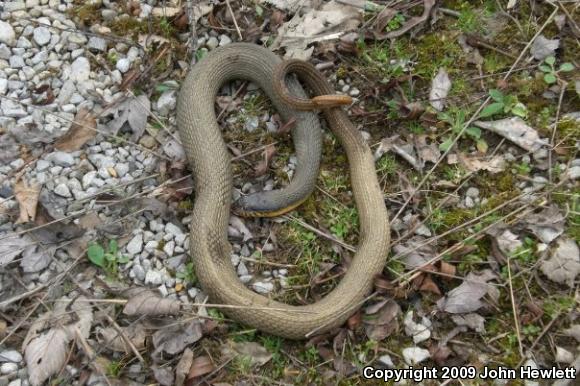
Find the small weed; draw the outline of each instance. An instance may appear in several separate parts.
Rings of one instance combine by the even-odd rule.
[[[517,174],[526,175],[530,174],[532,169],[529,163],[523,162],[521,163],[516,165]]]
[[[526,106],[522,103],[518,101],[517,97],[509,95],[505,95],[500,91],[496,89],[489,90],[490,97],[494,100],[494,102],[485,107],[481,112],[478,118],[485,118],[504,113],[510,113],[525,119],[528,114]]]
[[[464,32],[475,32],[481,28],[481,24],[478,16],[474,10],[468,4],[464,3],[462,6],[459,17],[456,24],[458,28]]]
[[[397,13],[387,24],[385,28],[387,32],[399,29],[403,24],[405,21],[405,17],[401,13]]]
[[[386,178],[390,177],[395,175],[398,165],[396,160],[394,156],[389,154],[385,154],[378,160],[376,169],[379,174]]]
[[[196,284],[198,280],[195,271],[194,266],[192,262],[190,262],[185,265],[185,269],[176,273],[176,277],[191,285],[195,285]]]
[[[550,85],[556,83],[560,78],[558,73],[565,72],[569,72],[574,70],[573,64],[568,62],[562,63],[556,71],[555,64],[556,60],[554,56],[548,56],[544,61],[544,63],[539,66],[540,70],[545,73],[543,78],[545,82]]]
[[[118,264],[125,264],[129,262],[129,257],[119,254],[117,240],[110,240],[107,249],[97,243],[90,244],[87,251],[87,256],[92,263],[104,269],[110,274],[114,276],[118,273]]]
[[[174,32],[174,30],[173,26],[171,22],[168,18],[164,17],[162,17],[159,22],[159,26],[161,31],[166,38],[171,36]]]
[[[108,375],[114,378],[116,378],[120,376],[122,369],[123,371],[124,365],[119,361],[111,361],[108,365],[106,371]]]
[[[463,109],[452,109],[449,113],[443,112],[438,115],[438,118],[450,125],[451,133],[458,135],[463,129],[464,124],[465,126],[467,112]],[[475,141],[479,150],[487,149],[487,144],[484,139],[481,138],[481,129],[474,126],[469,126],[463,131],[467,136]],[[449,136],[439,145],[440,151],[447,151],[453,143],[453,138]]]

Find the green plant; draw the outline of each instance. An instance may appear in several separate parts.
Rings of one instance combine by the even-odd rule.
[[[555,64],[556,60],[554,56],[549,56],[543,61],[545,62],[538,67],[544,74],[543,80],[548,84],[556,83],[559,78],[559,72],[568,72],[573,71],[574,67],[572,63],[567,62],[563,63],[559,66],[558,70],[555,69]]]
[[[189,284],[194,285],[197,283],[197,278],[194,267],[192,262],[190,262],[185,265],[185,269],[181,271],[177,272],[175,276],[180,279]]]
[[[104,269],[111,274],[116,274],[118,271],[118,264],[125,264],[129,262],[129,257],[119,253],[118,248],[118,244],[116,240],[110,240],[106,250],[99,243],[91,243],[88,248],[87,255],[90,261],[94,264]]]
[[[387,24],[385,28],[386,32],[392,31],[398,29],[402,26],[405,21],[405,16],[400,13],[396,13],[393,17]]]
[[[488,92],[494,102],[485,107],[480,113],[479,118],[486,118],[501,113],[511,113],[522,118],[526,118],[528,113],[526,106],[522,103],[518,101],[517,97],[510,95],[505,95],[500,91],[496,89],[493,89]]]
[[[443,121],[449,124],[452,132],[457,135],[462,131],[464,126],[466,123],[466,111],[462,109],[457,109],[449,113],[445,112],[439,113],[438,118]],[[479,150],[483,152],[487,151],[487,143],[481,137],[481,129],[473,126],[468,126],[464,132],[467,136],[476,141],[476,145]],[[448,137],[439,145],[440,151],[447,151],[453,143],[453,137]]]

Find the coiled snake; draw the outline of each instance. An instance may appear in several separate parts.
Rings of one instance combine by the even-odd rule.
[[[352,187],[360,220],[359,245],[347,272],[335,289],[317,303],[301,306],[293,306],[271,300],[248,289],[239,279],[230,260],[231,246],[226,238],[232,198],[232,181],[231,158],[216,120],[214,104],[218,91],[223,84],[234,79],[244,79],[256,83],[271,100],[284,121],[295,116],[297,124],[292,133],[298,162],[296,173],[288,188],[255,196],[248,196],[238,203],[244,210],[270,213],[297,206],[313,189],[318,171],[321,149],[320,127],[315,113],[296,111],[320,108],[325,98],[304,99],[305,95],[299,85],[290,79],[285,81],[285,74],[291,70],[317,95],[333,94],[334,90],[310,64],[297,61],[283,62],[269,50],[250,43],[235,43],[214,50],[192,68],[181,87],[177,108],[177,122],[180,135],[193,175],[196,195],[192,216],[190,245],[197,276],[203,289],[215,303],[237,306],[223,311],[234,319],[268,333],[292,339],[303,339],[314,333],[320,333],[341,325],[359,307],[372,288],[374,277],[382,271],[387,257],[390,239],[388,217],[382,193],[377,180],[372,153],[359,131],[352,125],[344,111],[338,107],[322,109],[328,125],[339,140],[348,157]]]

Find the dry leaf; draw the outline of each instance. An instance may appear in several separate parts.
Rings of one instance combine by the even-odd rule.
[[[256,177],[260,177],[267,173],[270,163],[273,157],[276,153],[276,147],[272,144],[268,144],[265,148],[263,152],[263,160],[261,161],[255,166],[254,171]]]
[[[445,100],[451,87],[451,81],[446,70],[444,68],[440,68],[436,76],[432,81],[431,88],[429,96],[429,100],[432,107],[438,111],[442,111],[445,106]]]
[[[437,305],[440,310],[452,313],[467,313],[475,311],[483,306],[482,298],[490,291],[491,285],[486,283],[497,276],[490,270],[483,270],[480,275],[473,273],[469,273],[462,284],[451,291],[443,298],[438,301]]]
[[[405,22],[399,29],[385,33],[378,33],[376,31],[374,35],[376,40],[392,39],[401,36],[411,29],[420,24],[424,22],[428,19],[432,9],[436,2],[436,0],[423,0],[423,5],[424,7],[423,12],[420,16],[416,16],[412,17]]]
[[[186,379],[192,366],[193,360],[193,352],[188,348],[186,348],[183,353],[175,369],[175,386],[183,386]]]
[[[392,298],[367,307],[365,311],[367,315],[377,315],[375,316],[365,318],[364,322],[365,326],[365,331],[368,338],[377,341],[382,340],[390,335],[399,329],[399,326],[397,318],[401,311],[400,307]]]
[[[16,234],[0,234],[0,268],[2,268],[7,264],[11,262],[27,248],[34,245],[34,241],[26,234],[21,236]]]
[[[197,342],[203,335],[201,324],[199,321],[193,321],[185,324],[181,323],[173,324],[167,327],[162,328],[152,335],[152,340],[153,344],[156,349],[156,352],[164,352],[171,355],[175,355],[183,351],[187,345]]]
[[[45,380],[55,374],[65,365],[67,354],[67,347],[70,340],[66,333],[63,329],[57,328],[42,334],[30,342],[26,348],[25,353],[25,360],[28,366],[29,382],[34,386],[39,386],[43,384]]]
[[[250,360],[251,364],[258,367],[262,366],[271,360],[272,354],[262,346],[255,342],[233,342],[229,341],[221,350],[223,355],[230,358],[232,357],[239,356],[246,357]]]
[[[14,193],[19,205],[20,213],[19,218],[16,223],[26,223],[35,220],[39,195],[40,195],[41,185],[37,184],[28,185],[24,180],[21,179],[16,182],[14,189]]]
[[[563,237],[557,240],[556,247],[552,250],[550,259],[542,261],[540,268],[543,273],[552,281],[563,284],[567,284],[570,288],[574,288],[574,281],[580,270],[580,252],[577,243],[573,240],[566,237]]]
[[[493,132],[504,137],[527,151],[534,152],[549,143],[545,140],[541,140],[536,130],[527,125],[524,120],[518,117],[512,117],[494,121],[475,121],[474,125]]]
[[[428,161],[436,164],[439,159],[441,153],[439,148],[436,143],[432,142],[431,144],[427,144],[427,135],[419,135],[414,137],[415,139],[415,147],[420,158],[423,164]]]
[[[174,384],[174,376],[172,371],[167,367],[161,367],[154,365],[150,367],[153,371],[154,376],[157,381],[158,381],[160,385],[165,386],[173,386]]]
[[[177,315],[181,309],[181,302],[177,300],[168,298],[162,298],[155,292],[148,290],[139,290],[130,292],[134,292],[123,309],[123,313],[130,316],[141,316],[146,315],[150,316],[157,315]]]
[[[119,352],[124,352],[130,355],[133,351],[131,347],[117,330],[112,327],[107,327],[105,328],[97,328],[97,340],[104,346],[111,350]],[[128,327],[121,327],[120,329],[123,334],[133,345],[137,350],[141,350],[145,348],[148,335],[143,325],[139,324]]]
[[[313,47],[307,48],[312,42],[325,41],[337,39],[346,32],[356,29],[362,20],[362,10],[357,8],[338,3],[335,1],[330,1],[322,4],[320,9],[309,9],[302,14],[298,13],[289,21],[283,24],[278,30],[278,36],[272,45],[272,49],[277,48],[285,48],[286,53],[284,58],[293,58],[307,60],[311,55],[313,51]]]
[[[484,170],[488,171],[493,174],[501,172],[505,170],[506,164],[505,159],[503,155],[495,155],[490,159],[486,157],[472,156],[468,156],[458,152],[458,158],[461,163],[467,170],[472,172],[476,172],[480,170]]]
[[[203,376],[212,372],[216,368],[212,361],[208,356],[201,356],[194,359],[189,372],[188,376],[188,380]]]
[[[549,244],[564,232],[565,218],[564,216],[556,205],[552,205],[538,213],[533,213],[526,216],[522,221],[525,224],[526,228],[533,232],[543,243]]]
[[[119,115],[107,124],[108,131],[115,136],[125,123],[128,123],[129,127],[132,129],[133,133],[130,139],[135,142],[141,137],[146,127],[148,117],[150,113],[151,105],[149,98],[144,93],[134,98],[129,98],[117,106],[114,112]]]
[[[404,263],[407,269],[413,269],[425,266],[429,261],[435,257],[435,251],[432,245],[428,243],[425,243],[425,238],[418,236],[416,236],[403,243],[393,246],[393,250],[401,259]]]
[[[83,145],[96,136],[96,119],[87,108],[83,107],[77,113],[71,126],[67,132],[56,141],[55,146],[57,150],[69,152],[75,151],[81,149]]]
[[[395,135],[388,138],[383,138],[380,144],[377,148],[374,155],[375,161],[379,160],[381,156],[387,152],[392,150],[412,165],[417,171],[422,171],[424,165],[422,161],[420,161],[415,153],[414,148],[411,144],[406,143],[401,139],[399,135]]]
[[[485,329],[484,325],[485,319],[478,314],[472,313],[462,315],[452,315],[452,320],[459,326],[466,326],[474,330],[479,333],[485,333]]]
[[[534,41],[530,47],[530,51],[534,58],[538,60],[543,60],[549,56],[554,56],[556,50],[559,46],[559,39],[548,39],[543,35],[539,35]]]

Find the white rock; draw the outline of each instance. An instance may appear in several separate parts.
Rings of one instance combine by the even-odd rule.
[[[144,284],[150,284],[156,286],[160,286],[163,282],[163,276],[161,272],[153,270],[148,270],[146,274],[144,282],[146,283]]]
[[[3,374],[9,374],[14,372],[18,370],[18,365],[14,363],[3,363],[0,367],[0,372]]]
[[[66,167],[74,166],[75,162],[74,158],[71,154],[64,152],[57,151],[50,154],[47,158],[49,161],[59,166]]]
[[[580,166],[572,166],[574,167],[569,168],[566,173],[567,177],[573,180],[580,178]]]
[[[8,23],[4,21],[0,20],[0,43],[4,43],[9,46],[13,46],[16,42],[16,35],[14,30],[12,26]]]
[[[134,265],[132,268],[132,270],[136,278],[140,281],[144,281],[146,276],[146,274],[142,266],[140,265]]]
[[[154,240],[150,240],[152,241],[148,241],[145,245],[144,250],[150,253],[154,252],[157,249],[158,245],[158,241]]]
[[[173,240],[168,242],[164,245],[163,250],[169,257],[173,256],[174,251],[175,247],[175,243]]]
[[[17,379],[15,380],[14,380],[7,385],[9,386],[22,386],[22,381],[21,379]]]
[[[125,73],[130,69],[131,65],[131,61],[125,58],[122,58],[118,60],[116,64],[116,68],[122,73]]]
[[[402,350],[402,352],[405,362],[410,365],[414,365],[422,362],[430,357],[430,354],[428,350],[418,347],[410,347]]]
[[[219,46],[224,46],[231,43],[232,41],[230,37],[224,34],[220,36]]]
[[[378,358],[378,360],[379,362],[389,368],[394,368],[395,366],[390,356],[388,355],[383,355]]]
[[[168,222],[165,226],[165,232],[174,236],[182,235],[184,234],[181,228],[170,222]]]
[[[561,347],[557,346],[556,349],[556,356],[555,358],[556,362],[561,363],[565,363],[569,364],[573,362],[574,360],[574,355],[569,351]]]
[[[118,177],[124,177],[129,171],[129,165],[126,163],[120,163],[115,166],[116,173],[117,172]]]
[[[68,198],[72,197],[72,195],[67,185],[63,183],[58,185],[57,185],[54,190],[54,193],[62,197]]]
[[[90,62],[86,57],[80,56],[71,64],[71,68],[70,79],[77,82],[81,82],[85,81],[89,79],[90,71]]]
[[[215,49],[219,44],[219,42],[217,38],[215,37],[211,37],[207,40],[206,45],[206,46],[211,50]]]
[[[479,189],[478,189],[474,187],[469,187],[466,192],[466,196],[471,198],[475,198],[479,197],[480,192]]]
[[[41,46],[43,46],[49,43],[51,39],[51,35],[50,31],[47,27],[41,26],[36,28],[35,27],[33,34],[33,38],[36,43]]]
[[[39,173],[40,172],[47,170],[50,166],[51,165],[50,162],[40,159],[42,160],[38,160],[36,164],[36,169]]]
[[[92,36],[89,40],[87,45],[89,49],[104,52],[107,50],[107,41],[104,39],[100,37],[96,36]]]
[[[198,295],[199,291],[197,288],[193,287],[188,290],[188,294],[193,300]]]
[[[240,276],[240,281],[245,284],[251,281],[253,277],[251,276],[253,275],[242,275],[244,276]]]
[[[252,284],[252,288],[258,293],[263,294],[267,294],[271,292],[274,288],[274,284],[270,282],[256,282]]]
[[[0,352],[0,362],[7,362],[18,363],[22,361],[22,356],[18,351],[14,350],[5,350],[7,351]]]
[[[25,65],[24,59],[19,55],[14,55],[10,57],[9,63],[11,68],[15,69],[24,67]]]
[[[174,90],[170,90],[164,92],[158,99],[156,104],[159,114],[165,116],[169,114],[176,106],[176,93]]]
[[[129,243],[128,243],[126,248],[128,253],[132,255],[135,255],[141,252],[143,247],[143,238],[142,234],[138,234],[133,237]]]
[[[242,261],[240,261],[237,267],[237,270],[238,276],[244,276],[248,275],[249,272],[244,262]]]

